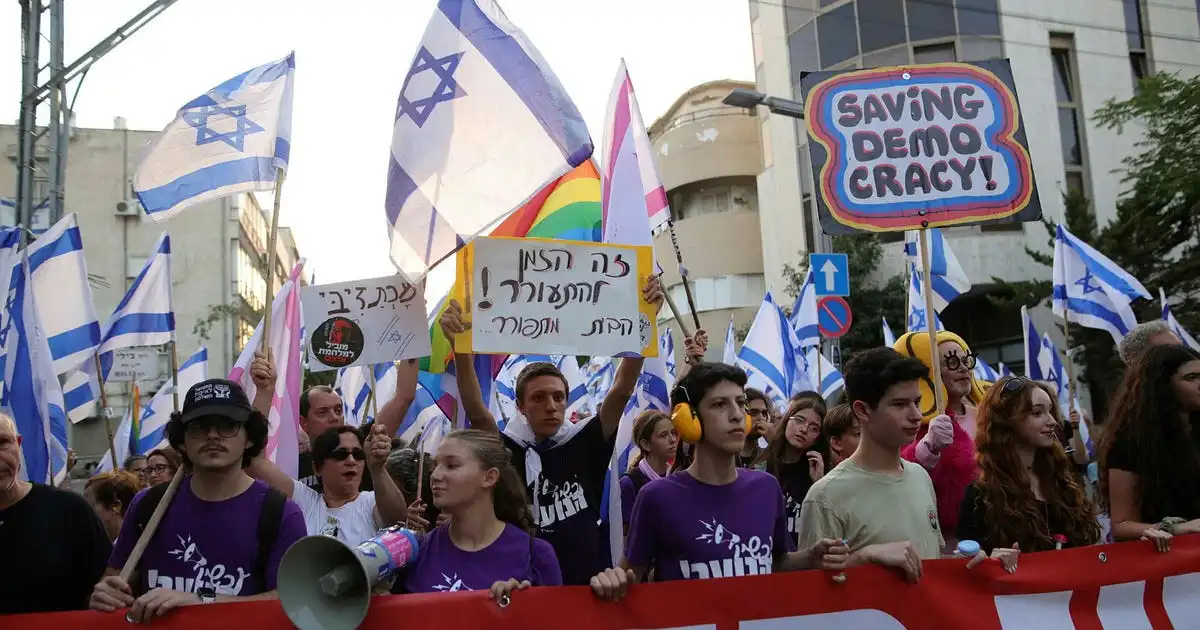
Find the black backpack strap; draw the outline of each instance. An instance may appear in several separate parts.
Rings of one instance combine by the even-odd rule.
[[[170,482],[164,482],[148,488],[139,503],[138,508],[133,517],[139,533],[144,531],[150,520],[152,515],[164,496]]]
[[[273,487],[268,488],[260,513],[258,521],[256,538],[258,546],[257,567],[265,589],[267,568],[271,552],[277,538],[285,505],[288,500],[286,494]]]

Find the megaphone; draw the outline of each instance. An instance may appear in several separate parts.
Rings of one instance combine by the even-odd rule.
[[[413,531],[398,527],[393,527],[381,531],[374,537],[354,547],[328,536],[318,535],[304,537],[291,546],[281,559],[277,574],[277,593],[285,613],[298,630],[350,630],[358,627],[366,617],[374,585],[418,557],[419,538]]]

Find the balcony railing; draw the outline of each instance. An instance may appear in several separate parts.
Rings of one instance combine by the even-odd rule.
[[[740,108],[718,107],[687,113],[676,117],[671,120],[660,129],[656,130],[655,138],[673,129],[702,120],[708,119],[734,117],[756,117],[755,111]]]

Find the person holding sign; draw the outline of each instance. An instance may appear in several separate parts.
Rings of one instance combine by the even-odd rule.
[[[604,482],[615,443],[615,435],[628,399],[636,386],[644,361],[643,357],[623,358],[598,415],[573,424],[564,422],[568,391],[568,381],[552,363],[533,363],[524,368],[516,380],[516,403],[520,416],[509,421],[501,435],[525,488],[530,492],[538,535],[552,544],[561,566],[564,585],[583,585],[610,563],[604,558],[604,533],[598,525]],[[496,433],[500,430],[483,397],[471,354],[455,351],[454,358],[458,388],[467,418],[473,428]],[[452,345],[455,336],[468,330],[460,303],[451,299],[439,322]],[[659,280],[653,277],[643,286],[642,297],[657,312],[665,298]]]
[[[159,617],[176,608],[195,604],[274,598],[278,565],[288,547],[307,534],[302,513],[295,503],[267,485],[250,477],[244,470],[267,445],[268,419],[252,407],[239,383],[223,379],[210,379],[193,386],[186,394],[181,412],[174,412],[165,429],[168,441],[180,454],[191,474],[184,476],[159,525],[128,581],[119,576],[167,487],[165,483],[140,492],[131,504],[114,547],[105,576],[94,588],[89,607],[106,613],[131,606],[130,619],[138,623]]]
[[[939,412],[933,391],[934,381],[927,377],[920,380],[921,410],[924,421],[915,441],[902,449],[902,456],[907,460],[919,463],[928,471],[937,494],[940,529],[946,540],[948,552],[957,546],[956,532],[960,507],[967,488],[976,479],[977,467],[975,459],[976,405],[983,397],[983,391],[972,375],[977,357],[962,338],[948,331],[937,331],[936,341],[946,413]],[[904,334],[895,344],[895,349],[902,354],[917,359],[929,368],[932,364],[930,337],[925,331]]]
[[[623,595],[629,582],[643,579],[652,567],[656,581],[718,578],[817,568],[840,569],[850,552],[840,540],[820,539],[798,553],[788,532],[782,490],[773,475],[736,466],[751,421],[746,411],[745,385],[747,376],[740,368],[717,363],[696,364],[671,392],[672,420],[680,437],[694,444],[694,459],[688,468],[644,486],[635,503],[622,568],[601,571],[590,583],[596,595],[610,600]]]
[[[557,586],[563,583],[557,558],[550,543],[535,537],[535,526],[518,473],[504,444],[494,433],[477,430],[453,431],[444,438],[438,447],[431,479],[434,506],[450,517],[446,524],[439,525],[423,537],[417,561],[402,569],[392,593],[431,593],[490,589],[493,599],[530,586]]]

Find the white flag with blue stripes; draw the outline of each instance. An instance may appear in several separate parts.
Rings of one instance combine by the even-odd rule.
[[[32,270],[32,289],[38,301],[42,328],[48,338],[56,372],[63,375],[91,360],[100,342],[101,328],[94,309],[81,236],[76,217],[73,213],[65,216],[29,246],[29,264]]]
[[[804,379],[805,383],[800,389],[809,389],[813,391],[819,391],[826,400],[831,400],[845,385],[843,375],[829,358],[818,350],[818,346],[812,346],[805,350],[804,358],[806,375]],[[818,365],[818,355],[821,359]],[[818,387],[817,382],[818,378],[820,382]]]
[[[26,254],[14,273],[8,306],[10,313],[10,325],[4,340],[6,348],[3,407],[14,419],[22,439],[21,449],[24,462],[21,471],[23,479],[41,484],[57,484],[65,478],[68,437],[66,416],[61,389],[51,355],[48,335],[43,331],[36,298],[30,282],[32,256]]]
[[[820,335],[818,322],[817,305],[814,276],[812,269],[809,269],[792,309],[789,321],[795,332],[801,348],[820,345]]]
[[[737,355],[737,351],[734,322],[733,316],[731,315],[724,344],[722,362],[728,365],[735,365]]]
[[[612,386],[615,378],[615,365],[610,357],[593,357],[584,368],[587,393],[592,408],[598,413],[600,405]]]
[[[390,228],[391,259],[410,280],[423,276],[428,269],[525,203],[535,192],[591,157],[594,145],[581,115],[539,52],[493,0],[439,0],[404,79],[394,120],[385,207]]]
[[[133,177],[133,189],[147,215],[157,221],[169,219],[190,206],[235,194],[256,190],[271,190],[275,185],[277,169],[287,169],[290,151],[294,64],[294,53],[285,58],[260,66],[231,78],[184,105],[145,154]]]
[[[939,313],[953,300],[970,290],[972,285],[940,229],[935,228],[928,230],[928,240],[930,252],[931,280],[936,309]],[[904,250],[908,259],[918,271],[923,268],[919,243],[919,231],[907,230]]]
[[[676,379],[677,369],[676,370],[675,347],[672,330],[668,326],[664,328],[660,335],[660,355],[664,357],[667,382],[674,383]]]
[[[425,373],[423,378],[419,377],[414,400],[410,406],[397,432],[398,436],[410,445],[415,447],[414,440],[418,439],[421,432],[432,423],[450,424],[450,420],[441,407],[434,395],[425,385],[425,380],[442,376]]]
[[[1056,233],[1053,272],[1052,311],[1067,321],[1084,326],[1109,331],[1116,344],[1120,342],[1138,322],[1131,306],[1132,299],[1140,298],[1151,299],[1150,294],[1140,282],[1098,251],[1073,235],[1064,226],[1058,225]]]
[[[1159,294],[1161,309],[1161,316],[1175,334],[1182,340],[1184,344],[1196,350],[1200,351],[1200,343],[1185,329],[1182,326],[1170,310],[1168,300],[1164,290],[1160,287]]]
[[[344,414],[347,424],[362,426],[373,420],[375,409],[381,408],[395,396],[397,387],[395,363],[385,362],[371,366],[363,365],[339,369],[334,388],[343,400]],[[376,382],[375,399],[368,405],[371,392],[368,369],[374,370]]]
[[[567,408],[564,413],[564,418],[570,422],[577,421],[585,416],[593,415],[590,409],[590,402],[587,392],[587,383],[576,357],[572,355],[556,355],[551,357],[553,362],[567,380],[568,386]]]
[[[174,408],[174,402],[172,382],[168,380],[162,384],[151,400],[142,408],[141,427],[137,450],[137,454],[145,454],[155,449],[169,446],[165,430],[166,425]],[[202,347],[181,364],[178,372],[179,394],[181,402],[190,388],[208,378],[208,356],[206,347]],[[114,444],[117,449],[117,462],[122,464],[129,453],[130,417],[128,413],[114,436]],[[96,470],[97,474],[111,469],[111,457],[106,453]]]
[[[1022,307],[1021,313],[1023,322],[1026,369],[1026,376],[1032,380],[1050,383],[1056,391],[1060,405],[1066,405],[1068,401],[1068,380],[1064,366],[1058,350],[1048,334],[1039,332],[1030,318],[1026,307]]]
[[[915,265],[910,262],[908,301],[907,332],[926,332],[928,315],[920,276]],[[935,311],[934,316],[936,330],[944,330],[944,326]]]
[[[113,360],[112,354],[115,350],[132,347],[165,345],[175,340],[175,318],[172,295],[172,270],[170,240],[169,235],[164,232],[155,244],[142,269],[109,319],[98,352],[101,356],[102,376],[107,379]]]
[[[973,375],[976,380],[985,382],[994,383],[998,381],[1001,375],[998,371],[981,358],[977,357],[975,366],[973,369]]]
[[[793,394],[802,391],[808,379],[798,378],[804,374],[804,357],[794,330],[781,309],[768,291],[764,299],[738,354],[736,365],[743,368],[747,373],[749,386],[762,390],[775,407],[782,407]]]
[[[11,316],[9,310],[10,290],[15,273],[20,272],[21,254],[19,248],[21,234],[19,228],[0,228],[0,296],[3,296],[3,302],[0,306],[0,379],[5,372],[4,365],[7,348],[5,344],[5,339],[11,323]]]
[[[881,318],[883,342],[886,347],[894,347],[896,342],[896,338],[885,318]]]

